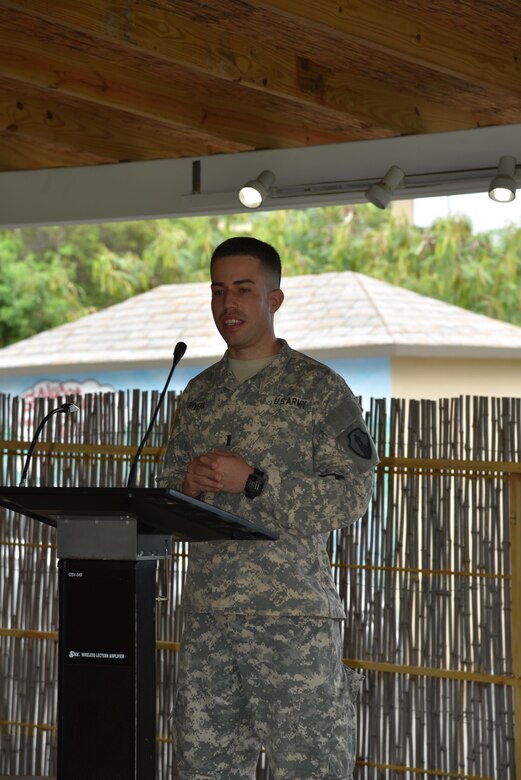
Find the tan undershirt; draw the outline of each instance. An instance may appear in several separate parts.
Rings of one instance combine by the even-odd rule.
[[[240,384],[253,376],[272,362],[277,355],[270,355],[270,356],[258,359],[240,360],[228,358],[230,367],[235,377]]]

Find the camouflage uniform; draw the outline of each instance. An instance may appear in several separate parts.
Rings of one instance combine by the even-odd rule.
[[[350,524],[364,513],[371,496],[377,457],[356,400],[344,381],[326,366],[293,350],[283,341],[281,350],[270,365],[240,385],[230,370],[226,356],[192,380],[183,394],[159,483],[180,490],[188,463],[203,452],[228,449],[240,453],[249,464],[265,472],[269,480],[261,496],[251,500],[243,494],[202,494],[203,500],[258,523],[280,534],[277,542],[223,541],[192,544],[183,604],[187,621],[182,653],[176,717],[180,779],[251,780],[255,761],[243,770],[220,769],[212,744],[227,744],[233,729],[250,728],[250,750],[262,740],[280,779],[351,778],[353,760],[353,692],[360,677],[340,664],[341,650],[338,621],[346,617],[333,581],[326,550],[330,530]],[[210,704],[204,705],[196,680],[204,680],[203,688],[223,680],[224,669],[236,673],[235,683],[226,682],[230,705],[224,714],[216,708],[224,701],[216,691],[210,691]],[[270,728],[259,700],[270,679],[275,679],[280,701],[276,707],[274,692],[270,692]],[[307,751],[293,739],[297,733],[306,741]],[[242,709],[234,700],[242,690]],[[281,641],[284,635],[288,641],[282,652]]]

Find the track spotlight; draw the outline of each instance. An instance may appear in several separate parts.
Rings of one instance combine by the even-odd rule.
[[[258,208],[269,195],[269,191],[275,180],[274,174],[268,170],[264,170],[256,179],[248,181],[239,191],[238,197],[243,206],[251,209]]]
[[[397,166],[392,166],[388,171],[382,180],[371,185],[366,192],[366,199],[381,209],[385,209],[391,202],[394,190],[402,184],[405,175],[403,170]]]
[[[516,159],[512,156],[502,156],[499,161],[497,172],[489,187],[489,196],[493,201],[506,203],[513,201],[516,195],[516,182],[515,178],[516,166]]]

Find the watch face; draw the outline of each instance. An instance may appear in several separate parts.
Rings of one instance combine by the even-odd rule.
[[[255,469],[253,473],[248,476],[245,487],[245,495],[249,498],[254,498],[261,494],[266,481],[266,477],[264,473],[257,469]]]

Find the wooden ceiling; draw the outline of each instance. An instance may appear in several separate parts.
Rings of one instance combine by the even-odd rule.
[[[340,0],[29,0],[0,1],[0,171],[16,171],[198,156],[266,149],[281,149],[521,123],[521,4],[516,0]]]

